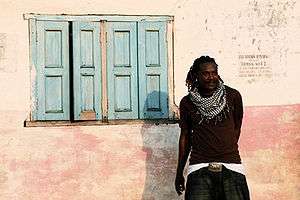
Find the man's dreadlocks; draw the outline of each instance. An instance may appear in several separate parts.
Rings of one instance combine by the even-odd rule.
[[[213,63],[217,65],[215,66],[218,66],[215,61],[215,59],[208,56],[202,56],[194,60],[193,64],[190,69],[187,75],[186,80],[186,86],[188,87],[188,91],[190,91],[194,89],[198,85],[198,81],[197,79],[200,68],[201,65],[205,63]]]

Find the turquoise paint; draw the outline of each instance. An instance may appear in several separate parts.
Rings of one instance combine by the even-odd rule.
[[[154,112],[152,111],[158,112],[156,111],[161,111],[160,88],[160,76],[158,75],[150,75],[146,76],[146,89],[147,97],[144,107],[145,105],[148,111],[150,115],[151,113],[150,111]]]
[[[45,79],[45,112],[48,113],[59,113],[63,112],[63,105],[62,98],[63,100],[62,91],[62,86],[61,88],[62,82],[62,77],[60,76],[46,76]]]
[[[68,27],[68,22],[37,21],[37,69],[37,120],[69,120],[69,61]]]
[[[77,21],[73,23],[73,62],[74,70],[73,68],[74,88],[74,120],[80,120],[81,114],[86,111],[91,112],[95,112],[96,117],[97,121],[101,119],[101,59],[100,36],[100,22],[81,22]]]
[[[29,50],[30,55],[30,59],[31,69],[29,70],[33,70],[36,72],[38,71],[37,62],[36,64],[37,58],[37,48],[36,44],[37,38],[37,33],[36,20],[34,19],[29,19],[29,25],[30,29],[29,32],[30,52]],[[32,103],[31,114],[30,120],[34,121],[38,120],[38,92],[37,94],[38,88],[37,84],[38,78],[37,80],[36,74],[31,73],[30,80],[31,78],[31,83],[33,84],[31,90],[31,99]]]
[[[139,110],[140,118],[145,119],[168,118],[168,89],[167,66],[167,55],[166,32],[166,22],[138,22],[138,40],[139,48],[138,54],[139,66],[139,103],[140,101]]]
[[[146,45],[145,43],[146,58],[145,56],[146,62],[146,66],[157,66],[159,67],[160,58],[159,39],[159,30],[147,30],[145,33],[145,39]]]
[[[45,31],[45,54],[46,54],[45,59],[45,66],[48,68],[61,68],[62,66],[62,60],[63,58],[61,57],[62,43],[62,38],[61,31],[57,30],[57,31],[52,30],[50,31]]]
[[[166,22],[142,21],[144,22],[107,22],[107,67],[108,109],[108,119],[127,119],[168,118],[168,113],[167,51],[166,38]],[[36,49],[33,43],[31,47],[32,53],[37,52],[33,56],[32,64],[36,66],[37,72],[36,90],[34,92],[36,103],[36,108],[33,112],[33,119],[40,120],[70,120],[69,111],[70,106],[69,91],[69,54],[68,50],[69,46],[68,22],[37,21],[37,38]],[[100,36],[100,22],[73,21],[73,46],[74,120],[80,120],[83,112],[94,112],[97,120],[101,119],[101,59]],[[34,42],[35,36],[33,32],[30,37]],[[35,25],[34,19],[31,19],[31,26]]]
[[[107,22],[107,74],[108,100],[108,119],[138,119],[138,87],[137,80],[138,82],[137,71],[137,32],[136,22]]]
[[[99,37],[99,35],[94,36],[95,32],[93,30],[85,29],[81,29],[79,34],[80,40],[80,44],[77,44],[75,42],[76,47],[78,45],[80,46],[80,65],[82,68],[85,67],[89,67],[93,68],[94,66],[94,50],[93,46],[99,46],[99,40],[95,42],[98,42],[98,44],[96,44],[94,43],[93,38],[95,37]],[[100,33],[95,33],[98,34]],[[99,27],[99,24],[98,25]]]
[[[113,45],[114,49],[114,66],[125,67],[130,67],[130,31],[117,31],[117,29],[114,33]]]
[[[95,83],[94,76],[95,75],[81,75],[80,81],[81,89],[80,87],[81,95],[81,106],[80,104],[81,111],[94,111],[97,103],[94,99],[95,89],[94,85],[97,84],[101,84],[99,83]]]
[[[131,79],[130,75],[125,75],[119,76],[121,75],[116,75],[115,78],[115,86],[114,91],[115,89],[115,94],[118,94],[117,98],[115,98],[115,111],[118,112],[131,112],[132,108],[131,97]]]

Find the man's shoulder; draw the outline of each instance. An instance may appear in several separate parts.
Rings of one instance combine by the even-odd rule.
[[[238,95],[240,95],[240,93],[237,89],[230,87],[226,85],[225,86],[225,87],[227,94]]]
[[[186,96],[185,94],[184,98],[183,96],[180,102],[180,106],[182,106],[188,104],[190,100],[189,95],[188,93]]]
[[[182,98],[180,102],[185,102],[189,100],[189,94],[188,94],[183,97]]]

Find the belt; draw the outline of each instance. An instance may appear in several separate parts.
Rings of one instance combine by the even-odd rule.
[[[219,163],[209,163],[208,170],[214,172],[221,172],[222,171],[222,167],[223,165]]]

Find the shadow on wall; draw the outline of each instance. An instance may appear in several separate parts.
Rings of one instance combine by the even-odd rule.
[[[176,193],[174,188],[174,184],[177,162],[177,150],[179,135],[179,129],[177,124],[150,124],[144,123],[141,129],[141,133],[143,141],[143,150],[146,155],[145,168],[146,166],[146,174],[143,195],[141,200],[171,200],[182,199],[182,196],[178,197]],[[144,104],[144,111],[147,110],[146,114],[146,118],[151,118],[151,108],[149,108],[149,102],[153,102],[153,99],[157,99],[156,97],[159,95],[163,95],[167,96],[167,93],[161,93],[154,91],[149,94]],[[158,110],[152,109],[153,112],[157,112]]]

